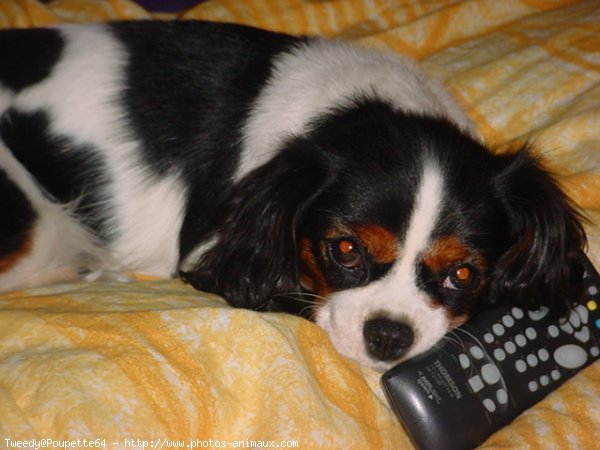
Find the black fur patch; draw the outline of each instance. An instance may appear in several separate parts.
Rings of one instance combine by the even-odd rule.
[[[66,137],[53,134],[49,130],[47,113],[41,111],[30,113],[24,113],[11,109],[0,120],[0,136],[14,155],[36,179],[41,186],[52,199],[62,203],[76,201],[75,211],[83,223],[96,233],[100,239],[109,240],[107,218],[110,211],[108,195],[102,187],[107,184],[108,171],[99,153],[89,146],[75,145]]]
[[[31,29],[27,30],[4,30],[0,32],[0,84],[14,90],[19,90],[41,81],[49,75],[62,53],[64,42],[58,30],[48,29]]]
[[[234,25],[187,21],[176,23],[152,22],[114,23],[111,27],[112,32],[124,43],[130,56],[127,68],[127,84],[124,94],[124,101],[132,129],[141,142],[146,160],[158,175],[171,171],[181,172],[190,189],[188,193],[187,206],[180,239],[180,253],[182,258],[197,245],[198,241],[217,225],[218,218],[209,212],[226,200],[223,194],[230,191],[232,176],[238,159],[241,130],[253,101],[268,77],[273,57],[300,40],[284,35],[274,40],[273,34],[262,30]]]
[[[11,255],[21,249],[30,232],[37,215],[29,201],[22,191],[13,182],[1,168],[0,171],[0,205],[2,218],[0,221],[0,258]]]

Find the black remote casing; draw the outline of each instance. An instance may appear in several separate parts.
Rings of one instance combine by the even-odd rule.
[[[424,450],[457,450],[475,448],[494,432],[506,425],[578,372],[600,358],[600,276],[588,260],[584,279],[585,293],[567,317],[557,320],[551,318],[546,309],[528,312],[518,308],[498,307],[487,309],[450,333],[432,349],[396,366],[382,375],[382,385],[389,401],[417,448]]]

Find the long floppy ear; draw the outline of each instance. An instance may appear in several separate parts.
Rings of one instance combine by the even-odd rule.
[[[578,300],[582,289],[583,261],[583,250],[586,245],[586,237],[582,224],[583,218],[549,173],[542,168],[537,159],[526,146],[518,154],[500,157],[505,165],[495,180],[496,193],[507,215],[508,249],[500,258],[494,269],[490,298],[517,304],[534,309],[547,305],[555,316],[564,314],[574,301]]]
[[[323,189],[327,172],[312,144],[297,139],[287,145],[285,149],[263,166],[252,172],[239,182],[225,210],[225,215],[217,232],[217,243],[201,258],[192,272],[182,275],[184,279],[198,289],[215,293],[222,296],[233,306],[266,311],[282,311],[300,314],[307,305],[289,298],[276,297],[280,294],[297,293],[302,290],[298,280],[296,229],[306,210]]]

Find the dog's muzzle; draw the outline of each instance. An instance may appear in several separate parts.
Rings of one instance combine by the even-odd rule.
[[[406,323],[385,318],[375,318],[366,321],[363,328],[363,334],[367,351],[369,355],[378,360],[383,361],[393,361],[399,359],[411,347],[414,342],[414,332],[412,327]]]

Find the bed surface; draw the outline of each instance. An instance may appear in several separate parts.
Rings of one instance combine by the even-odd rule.
[[[218,297],[198,292],[176,280],[150,280],[140,277],[136,282],[74,284],[0,295],[0,448],[8,448],[9,441],[103,439],[108,449],[139,448],[148,443],[219,441],[298,441],[298,448],[413,448],[381,394],[378,374],[339,356],[319,327],[295,317],[233,309]],[[465,106],[485,139],[501,152],[529,140],[539,148],[547,166],[590,219],[588,256],[600,268],[600,123],[600,3],[596,1],[535,0],[385,1],[209,0],[178,15],[153,15],[129,0],[57,0],[46,3],[30,0],[1,0],[0,27],[32,27],[59,23],[135,19],[205,19],[243,23],[285,32],[328,35],[350,40],[367,46],[388,48],[418,59],[429,74],[442,81]],[[486,449],[513,448],[595,448],[600,440],[600,363],[595,363],[484,443]]]

